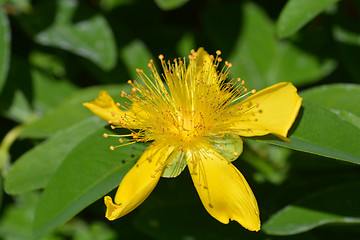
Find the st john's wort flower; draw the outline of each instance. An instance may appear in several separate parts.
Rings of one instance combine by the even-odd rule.
[[[143,70],[137,69],[138,75],[142,82],[128,81],[132,88],[130,93],[122,92],[121,96],[130,100],[130,105],[122,106],[114,101],[105,91],[101,91],[97,99],[84,105],[97,115],[110,123],[113,128],[128,128],[132,134],[119,136],[120,146],[127,144],[152,141],[152,143],[121,182],[113,202],[111,197],[106,196],[104,200],[107,207],[106,216],[109,220],[117,219],[132,211],[144,201],[152,191],[161,177],[177,177],[187,165],[198,194],[205,208],[214,218],[223,223],[228,223],[229,219],[236,221],[249,230],[257,232],[260,228],[260,222],[258,205],[251,189],[243,176],[231,162],[242,153],[242,141],[239,136],[249,137],[272,134],[287,141],[287,134],[297,115],[302,101],[293,85],[287,82],[279,83],[256,93],[255,90],[247,91],[241,79],[228,79],[231,63],[226,62],[218,72],[219,64],[222,60],[218,50],[215,57],[200,49],[196,52],[192,50],[187,64],[186,59],[176,59],[172,62],[164,60],[162,55],[159,56],[163,70],[162,75],[158,72],[152,59],[148,65],[151,71],[151,76],[144,75]]]

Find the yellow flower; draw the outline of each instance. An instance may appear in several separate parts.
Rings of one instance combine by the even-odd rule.
[[[158,72],[152,60],[148,64],[152,74],[148,77],[142,70],[136,69],[142,82],[127,81],[133,87],[130,93],[122,92],[121,96],[130,100],[127,106],[119,106],[105,91],[101,91],[98,98],[94,102],[84,103],[92,112],[110,123],[113,129],[117,127],[130,129],[132,134],[119,136],[120,146],[137,142],[153,141],[152,143],[121,182],[113,202],[109,195],[104,198],[107,207],[106,216],[109,220],[117,219],[132,211],[144,201],[153,190],[161,176],[166,177],[177,177],[187,165],[198,194],[205,208],[214,218],[223,223],[228,223],[229,219],[236,221],[249,230],[257,232],[260,228],[259,208],[252,191],[242,174],[230,163],[242,153],[242,139],[238,136],[257,136],[273,134],[288,142],[287,134],[298,113],[302,99],[298,96],[296,88],[290,83],[279,83],[256,93],[255,90],[247,91],[241,79],[227,80],[231,64],[226,62],[221,71],[217,70],[221,60],[220,51],[216,51],[216,56],[210,55],[201,48],[197,52],[191,51],[188,66],[185,59],[176,59],[172,62],[163,60],[163,55],[159,56],[163,69],[162,75]]]

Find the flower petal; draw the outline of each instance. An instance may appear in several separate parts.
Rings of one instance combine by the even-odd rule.
[[[297,94],[297,90],[290,82],[283,82],[272,86],[258,92],[241,102],[230,107],[227,111],[231,113],[230,126],[228,127],[231,131],[240,135],[241,136],[259,136],[271,133],[285,139],[289,130],[296,118],[301,106],[302,98]]]
[[[252,231],[256,231],[260,230],[260,223],[258,206],[252,191],[243,176],[229,161],[224,158],[208,144],[203,144],[196,147],[202,147],[198,150],[192,149],[187,151],[187,155],[188,167],[195,186],[203,204],[207,211],[215,218],[226,225],[230,220],[235,220],[246,228]]]
[[[218,75],[217,77],[216,69],[213,65],[213,61],[210,57],[210,56],[203,48],[199,48],[196,52],[196,56],[194,61],[191,61],[187,69],[186,74],[185,82],[195,82],[200,80],[200,79],[204,81],[209,85],[214,84],[216,84],[218,80]]]
[[[113,203],[111,197],[107,196],[103,199],[107,207],[106,216],[109,220],[114,220],[123,216],[135,209],[138,206],[146,199],[155,187],[160,178],[164,167],[173,155],[174,147],[169,147],[165,144],[161,144],[153,143],[143,154],[135,165],[126,175],[123,179],[118,189]]]
[[[118,106],[117,106],[112,98],[106,91],[102,90],[94,101],[82,103],[86,107],[96,115],[106,121],[111,122],[115,124],[124,124],[128,128],[139,128],[143,127],[144,123],[146,123],[148,118],[145,112],[137,102],[132,103],[131,107],[129,111],[124,111],[120,110]],[[143,121],[133,121],[137,115],[137,118]]]
[[[122,116],[124,115],[125,111],[120,110],[116,105],[114,101],[111,97],[106,91],[102,90],[94,101],[90,102],[86,102],[82,105],[86,107],[96,115],[106,121],[116,121],[120,118],[119,115]]]

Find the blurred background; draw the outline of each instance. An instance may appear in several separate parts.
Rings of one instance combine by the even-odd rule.
[[[0,0],[0,140],[0,182],[3,187],[0,194],[0,239],[9,240],[46,239],[106,240],[117,239],[177,239],[181,240],[220,239],[360,239],[360,167],[359,139],[360,124],[360,2],[355,0],[294,0],[290,1],[176,0]],[[187,56],[191,49],[202,47],[211,54],[221,49],[223,58],[232,63],[231,77],[245,79],[247,88],[260,90],[275,83],[286,81],[292,82],[307,101],[340,112],[345,125],[329,125],[329,133],[334,138],[324,151],[297,151],[250,139],[244,139],[244,152],[234,164],[244,174],[258,200],[263,228],[257,233],[247,231],[234,221],[225,226],[212,218],[203,207],[187,171],[174,179],[162,178],[153,193],[139,208],[121,219],[109,223],[104,217],[105,207],[101,197],[117,185],[145,148],[138,146],[110,154],[108,148],[112,141],[100,137],[106,125],[81,106],[82,102],[95,99],[100,89],[106,89],[116,100],[127,86],[122,85],[130,79],[137,79],[135,68],[147,69],[147,62],[162,53],[168,59]],[[316,149],[317,135],[326,135],[326,131],[314,134],[310,127],[306,132]],[[350,145],[341,142],[348,137],[344,128],[355,129]],[[316,118],[321,122],[324,113],[315,111]],[[340,144],[337,155],[331,152]],[[346,147],[356,150],[347,153]]]

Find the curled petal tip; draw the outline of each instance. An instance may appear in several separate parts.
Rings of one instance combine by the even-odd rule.
[[[119,205],[114,204],[111,197],[107,196],[104,197],[104,202],[107,208],[105,216],[108,220],[112,221],[120,217],[121,209],[122,207]]]

